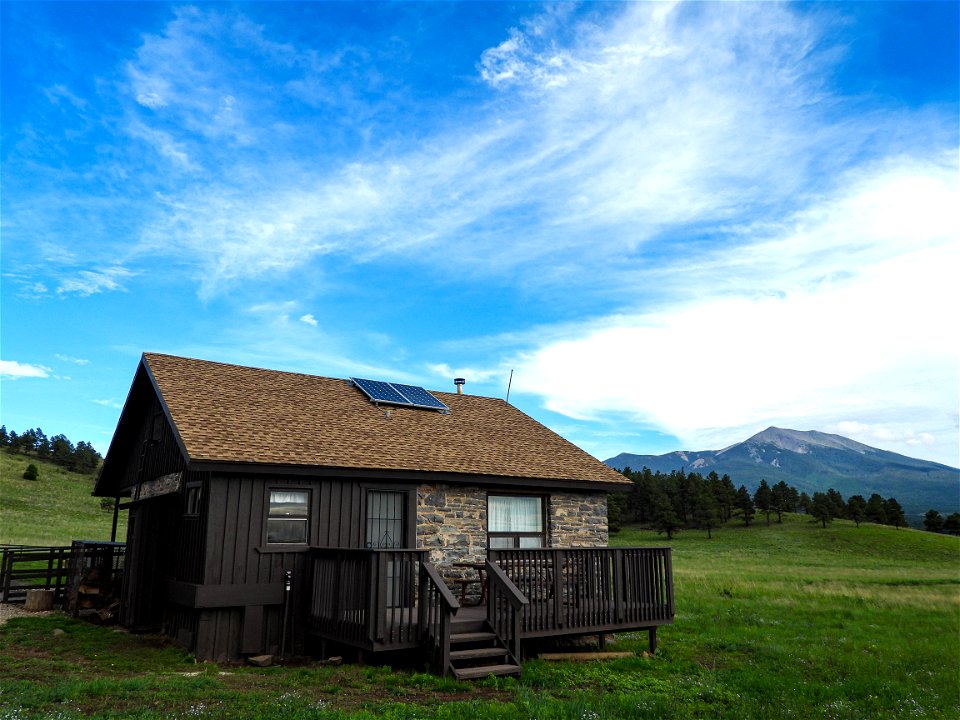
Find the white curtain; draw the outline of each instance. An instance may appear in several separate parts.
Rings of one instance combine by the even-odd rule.
[[[514,496],[503,496],[489,495],[488,500],[488,528],[490,532],[542,532],[542,498],[538,497]]]
[[[301,491],[271,491],[270,496],[270,508],[269,512],[270,516],[290,516],[303,517],[307,515],[308,493]]]

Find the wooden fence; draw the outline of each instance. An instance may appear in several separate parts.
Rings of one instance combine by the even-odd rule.
[[[76,541],[70,546],[0,545],[0,602],[12,603],[25,601],[28,590],[54,590],[54,605],[69,606],[71,598],[76,602],[76,594],[86,573],[95,568],[101,569],[99,574],[109,576],[114,583],[122,573],[125,547],[122,543],[107,543],[83,541]]]

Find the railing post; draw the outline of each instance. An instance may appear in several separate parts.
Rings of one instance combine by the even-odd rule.
[[[553,582],[554,622],[558,628],[564,627],[566,618],[564,616],[564,594],[570,590],[565,587],[566,583],[567,563],[567,554],[565,550],[557,549],[555,552],[553,574]]]
[[[624,584],[626,576],[626,553],[620,549],[614,549],[612,561],[614,594],[614,609],[617,622],[623,622],[625,615],[625,607]]]

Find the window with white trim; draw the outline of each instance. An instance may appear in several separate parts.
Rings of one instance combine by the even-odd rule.
[[[310,492],[305,490],[269,490],[269,505],[267,521],[266,540],[267,544],[305,544],[308,538],[309,516],[309,504]]]
[[[544,500],[543,496],[495,495],[490,494],[488,498],[488,547],[493,548],[533,548],[546,546],[545,535]]]

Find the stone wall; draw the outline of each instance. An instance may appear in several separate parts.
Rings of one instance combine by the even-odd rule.
[[[551,547],[566,547],[570,548],[589,547],[606,547],[608,543],[607,499],[604,493],[552,493],[548,502],[549,534],[549,543]]]
[[[455,562],[482,562],[486,559],[487,489],[474,486],[444,485],[421,485],[418,489],[417,514],[417,547],[431,550],[430,561],[446,570]],[[564,492],[553,491],[547,500],[548,544],[552,547],[602,547],[607,545],[608,535],[606,494],[599,493]]]

